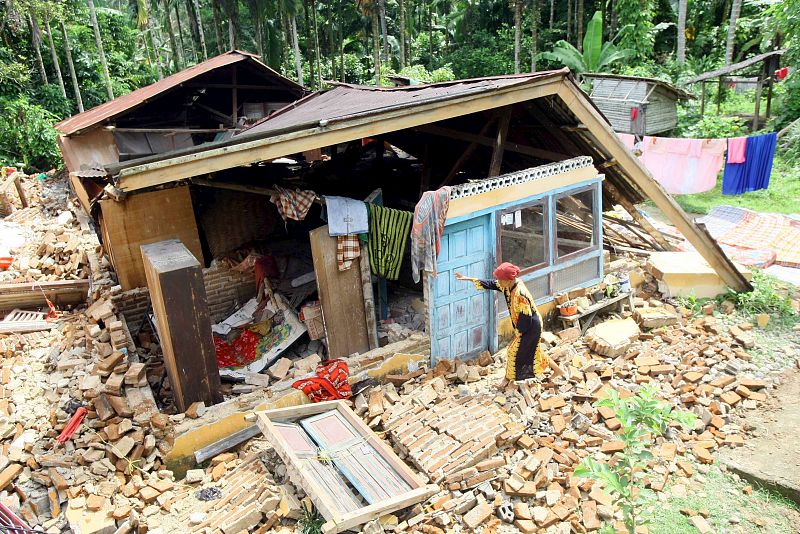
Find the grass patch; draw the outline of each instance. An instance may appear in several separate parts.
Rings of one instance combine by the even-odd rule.
[[[647,516],[651,519],[648,525],[650,534],[694,534],[698,531],[692,526],[687,517],[680,513],[680,509],[685,508],[697,511],[704,509],[710,512],[708,520],[717,532],[742,533],[766,532],[771,533],[794,533],[796,522],[800,517],[798,506],[779,495],[763,489],[756,489],[749,495],[743,492],[747,484],[713,466],[707,474],[695,473],[692,479],[673,479],[664,490],[665,500],[659,499],[654,492],[645,492]],[[677,484],[683,484],[686,488],[685,495],[674,493]],[[740,520],[737,524],[730,523],[731,517]]]
[[[674,195],[675,200],[688,213],[707,214],[711,208],[721,205],[728,205],[750,209],[755,211],[781,213],[788,214],[800,212],[797,199],[800,198],[800,169],[790,164],[780,155],[776,154],[771,177],[768,189],[750,192],[740,195],[722,195],[722,178],[719,179],[714,189],[708,192],[690,195]]]

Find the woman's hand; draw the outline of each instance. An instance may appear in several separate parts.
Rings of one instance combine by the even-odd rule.
[[[474,280],[474,278],[468,277],[461,273],[455,273],[454,276],[456,280],[465,281],[470,281]]]

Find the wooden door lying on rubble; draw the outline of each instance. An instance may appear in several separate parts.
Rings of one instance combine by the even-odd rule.
[[[494,327],[491,292],[478,289],[470,282],[456,280],[454,276],[457,272],[470,276],[484,279],[490,277],[492,256],[489,232],[489,215],[447,225],[441,239],[441,246],[437,264],[437,277],[430,279],[432,308],[431,339],[432,364],[441,359],[468,359],[489,348],[491,333]]]
[[[329,236],[327,224],[309,232],[313,260],[328,347],[329,358],[341,358],[356,353],[363,353],[370,350],[368,329],[365,311],[364,286],[358,260],[354,261],[352,267],[344,271],[339,271],[337,263],[337,238]]]

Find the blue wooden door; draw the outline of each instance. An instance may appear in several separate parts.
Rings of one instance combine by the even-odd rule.
[[[432,360],[434,364],[441,359],[468,359],[489,348],[494,326],[493,301],[490,291],[479,290],[470,282],[456,280],[453,275],[458,272],[471,276],[485,279],[490,277],[492,257],[491,242],[489,235],[490,221],[488,215],[446,226],[442,236],[440,252],[437,263],[438,276],[431,279],[432,297],[431,341]]]

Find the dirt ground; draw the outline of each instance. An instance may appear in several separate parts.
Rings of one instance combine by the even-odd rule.
[[[751,434],[743,447],[736,449],[726,449],[721,452],[721,460],[734,472],[746,479],[765,486],[791,499],[800,504],[800,401],[800,369],[796,366],[784,374],[782,382],[769,397],[765,404],[741,418],[741,423]]]

